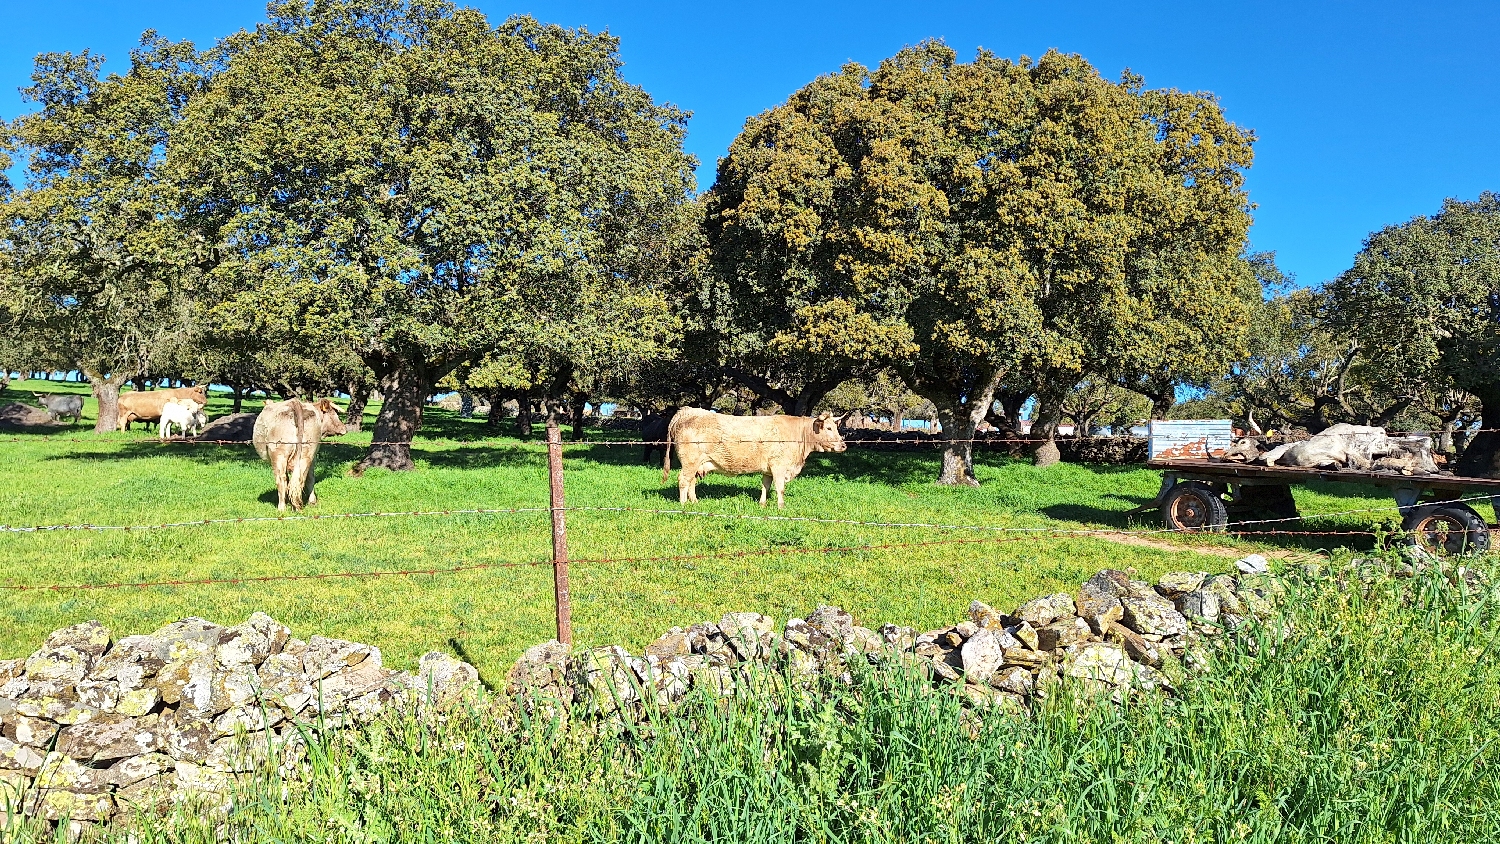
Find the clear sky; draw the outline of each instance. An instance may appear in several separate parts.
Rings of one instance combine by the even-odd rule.
[[[619,2],[547,0],[470,0],[498,22],[510,14],[528,13],[548,22],[608,30],[621,38],[626,77],[661,99],[692,111],[687,148],[700,158],[699,182],[708,188],[715,165],[747,117],[782,101],[802,84],[851,60],[872,65],[906,45],[941,37],[967,60],[981,46],[1003,56],[1038,55],[1049,48],[1082,54],[1112,79],[1126,66],[1143,75],[1148,86],[1215,92],[1232,120],[1257,132],[1256,161],[1247,181],[1256,208],[1253,246],[1277,251],[1281,265],[1309,285],[1344,270],[1368,233],[1381,226],[1436,211],[1445,196],[1473,199],[1483,190],[1500,190],[1500,1],[1232,2],[946,2]],[[28,80],[32,57],[40,51],[93,49],[106,55],[117,70],[145,28],[202,45],[265,18],[262,0],[0,0],[0,116],[10,118],[25,108],[15,91]]]

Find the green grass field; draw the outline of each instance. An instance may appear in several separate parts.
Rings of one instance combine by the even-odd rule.
[[[974,598],[1002,606],[1075,585],[1102,567],[1134,567],[1147,576],[1174,569],[1222,569],[1229,560],[1184,549],[1138,547],[1091,537],[1004,537],[1004,541],[827,553],[807,549],[984,537],[977,532],[583,511],[568,514],[575,637],[582,644],[620,643],[637,649],[666,628],[741,610],[757,610],[781,619],[810,611],[819,601],[847,606],[862,620],[933,627],[954,623]],[[300,637],[321,634],[376,644],[394,667],[408,667],[427,649],[445,649],[478,665],[487,684],[497,684],[522,648],[553,636],[551,568],[519,565],[448,574],[90,590],[0,590],[0,658],[26,655],[51,629],[95,617],[121,635],[147,631],[187,614],[231,624],[260,609],[289,624]],[[386,571],[534,562],[550,558],[550,536],[546,513],[340,519],[190,526],[147,531],[0,533],[0,586],[61,585]],[[275,516],[270,472],[248,446],[161,444],[147,431],[96,436],[87,423],[54,436],[0,435],[0,524],[144,525],[185,520]],[[1036,528],[1157,527],[1154,521],[1131,522],[1124,512],[1155,495],[1159,474],[1141,468],[1061,465],[1039,471],[1023,461],[983,457],[978,490],[935,487],[937,456],[855,450],[839,455],[815,455],[788,491],[785,516]],[[493,437],[480,421],[432,410],[418,443],[416,472],[349,475],[369,432],[327,442],[319,456],[317,514],[547,506],[545,455],[540,443]],[[568,505],[677,509],[675,481],[663,486],[659,468],[640,465],[640,448],[574,445],[565,452]],[[1328,484],[1296,493],[1306,515],[1369,508],[1378,512],[1306,521],[1313,530],[1361,530],[1395,517],[1394,507],[1375,490]],[[759,517],[758,477],[711,477],[700,486],[699,512]],[[0,401],[28,398],[30,389],[86,392],[86,385],[19,381]],[[1245,548],[1303,548],[1290,536],[1278,545],[1215,537],[1195,541]],[[646,561],[629,558],[769,551],[752,556]],[[229,412],[229,400],[214,397],[209,416]]]

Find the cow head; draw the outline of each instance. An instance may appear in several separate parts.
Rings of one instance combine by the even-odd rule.
[[[202,406],[206,406],[207,398],[206,386],[201,384],[192,388],[191,394],[194,400],[198,402]]]
[[[340,416],[339,409],[329,399],[325,398],[315,403],[314,407],[317,411],[322,436],[337,436],[346,434],[347,430]]]
[[[814,447],[816,451],[841,453],[845,451],[847,446],[839,430],[838,421],[830,413],[826,412],[814,418],[811,423]]]

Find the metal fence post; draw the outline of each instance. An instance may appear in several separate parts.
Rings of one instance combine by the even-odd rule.
[[[562,452],[560,429],[555,408],[549,408],[546,425],[550,497],[557,640],[565,644],[571,644],[571,607],[565,515]]]

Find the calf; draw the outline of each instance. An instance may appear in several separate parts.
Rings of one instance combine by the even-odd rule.
[[[298,399],[267,403],[257,418],[253,434],[253,442],[259,456],[271,463],[278,494],[278,511],[284,511],[289,500],[294,510],[300,511],[304,505],[316,504],[314,461],[322,437],[346,434],[338,408],[326,398],[315,403],[305,402]]]
[[[145,391],[134,391],[120,394],[118,401],[118,430],[123,431],[129,430],[132,421],[154,422],[161,418],[162,409],[167,402],[176,399],[187,399],[196,402],[201,406],[207,406],[206,386],[200,385],[195,387],[164,389]]]
[[[191,429],[191,436],[196,436],[206,423],[206,419],[202,411],[204,405],[189,399],[174,399],[165,403],[162,408],[158,433],[159,439],[164,441],[170,438],[172,426],[177,426],[182,435],[187,436]]]
[[[678,482],[680,503],[697,502],[696,481],[713,472],[732,475],[760,473],[762,477],[760,504],[765,507],[770,487],[775,487],[778,508],[784,508],[784,489],[787,482],[798,475],[812,451],[843,453],[847,447],[839,431],[838,422],[828,412],[814,418],[790,416],[747,417],[723,415],[695,408],[683,408],[676,413],[668,428],[667,439],[669,450],[674,443],[681,468]],[[664,456],[663,482],[667,482],[671,463],[670,449]]]
[[[67,417],[72,417],[75,424],[81,421],[81,414],[83,406],[83,398],[75,395],[41,394],[33,393],[33,395],[47,412],[50,421],[55,422]]]
[[[667,437],[670,422],[678,410],[677,406],[670,406],[660,413],[649,413],[643,416],[641,426],[643,446],[643,462],[650,466],[653,452],[660,450],[666,459],[667,446],[663,444]]]

